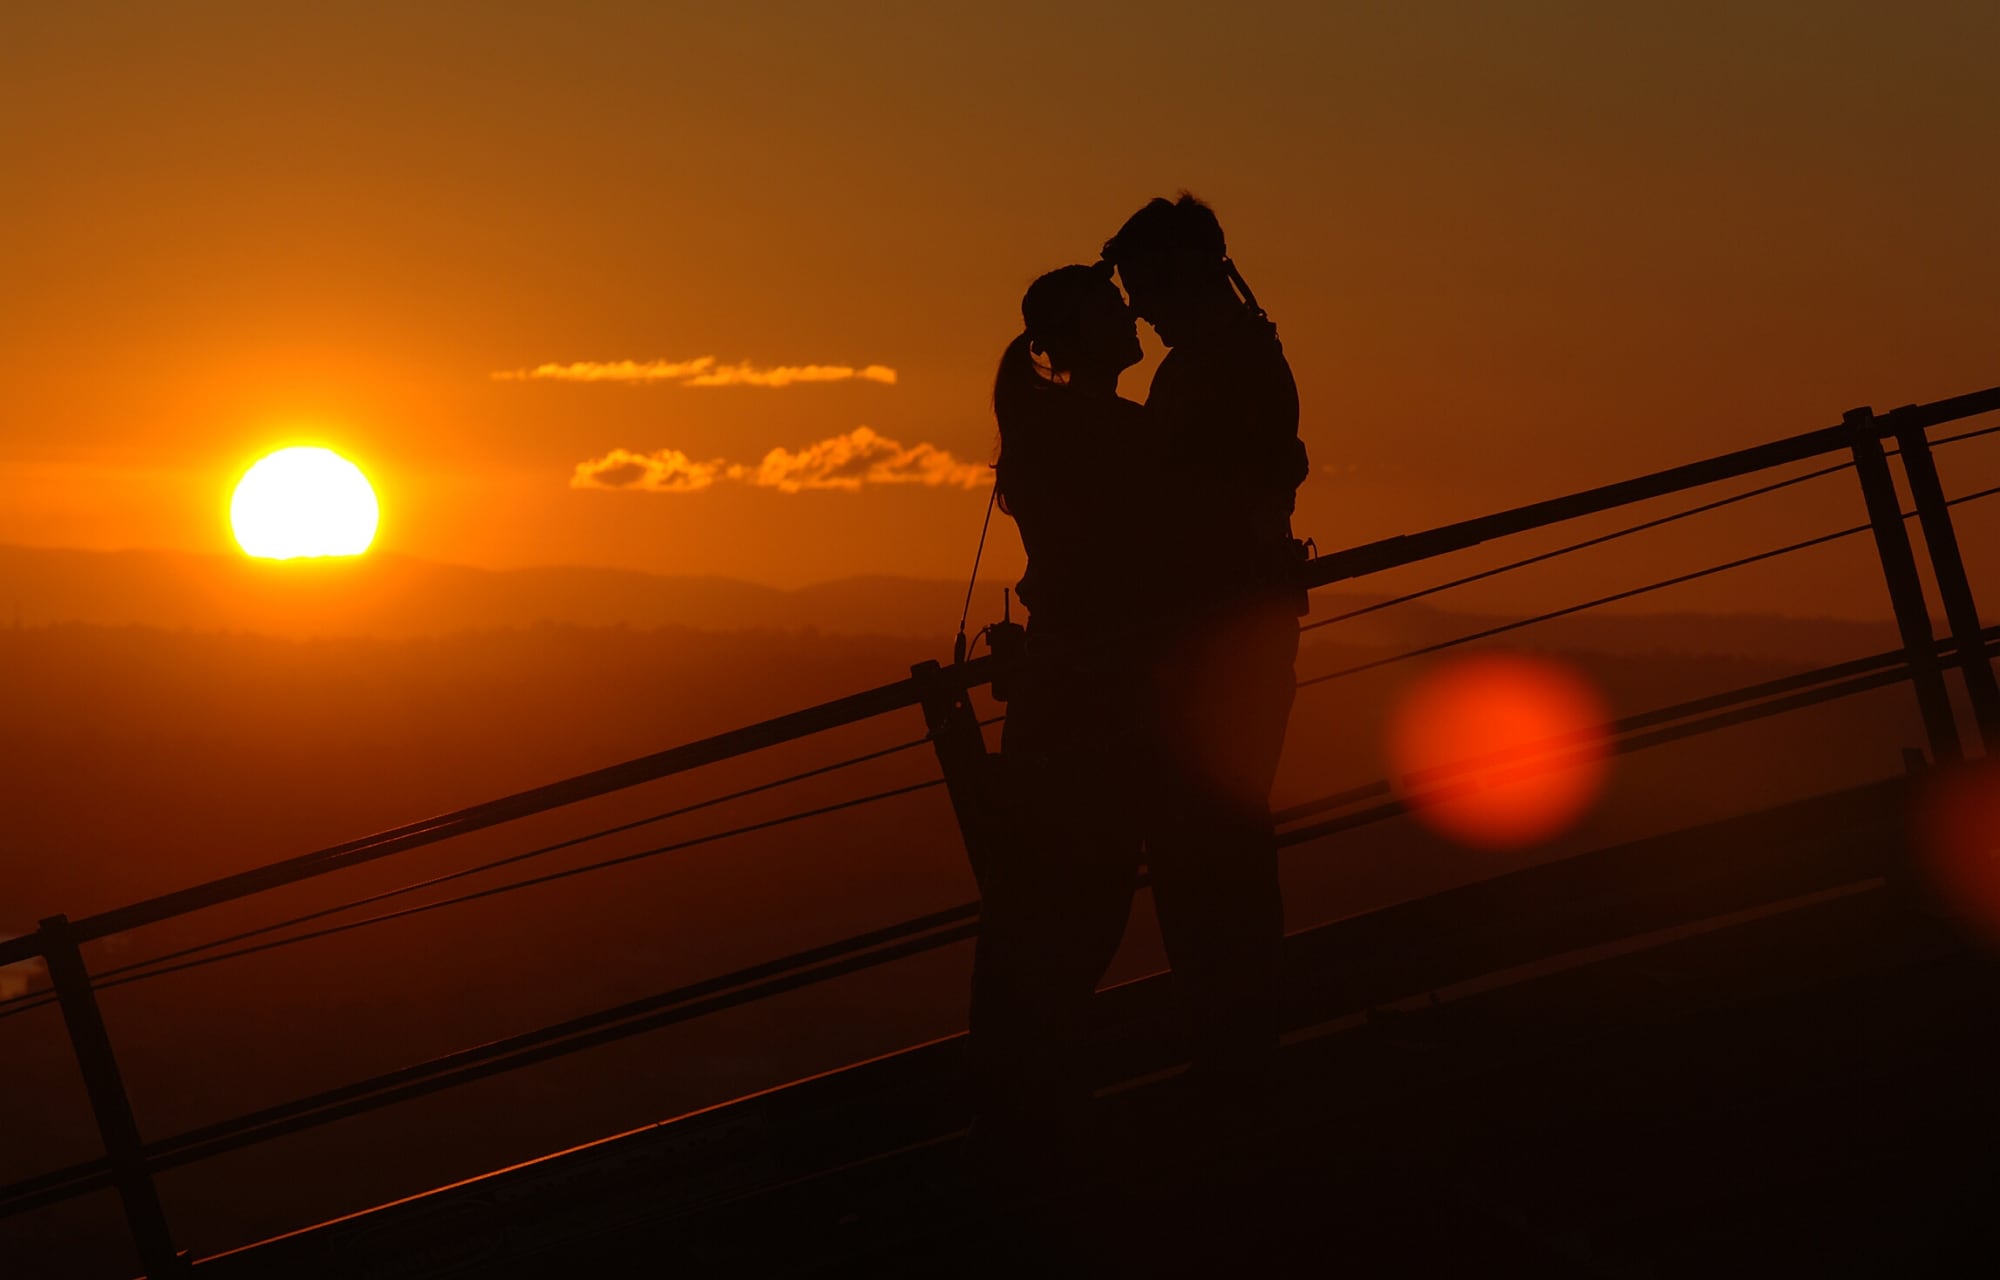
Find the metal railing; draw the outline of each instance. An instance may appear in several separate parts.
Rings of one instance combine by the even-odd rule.
[[[148,1275],[164,1275],[184,1266],[153,1182],[157,1173],[280,1136],[963,941],[977,930],[975,901],[173,1135],[146,1141],[135,1120],[96,997],[104,989],[321,938],[941,786],[947,791],[975,870],[993,838],[981,816],[985,742],[970,692],[992,680],[995,660],[988,656],[948,668],[925,661],[906,679],[650,755],[72,921],[50,916],[34,934],[0,943],[0,966],[42,957],[51,988],[0,1001],[0,1019],[50,1004],[59,1005],[103,1142],[104,1156],[0,1187],[0,1217],[114,1187]],[[1931,441],[1929,429],[2000,409],[2000,388],[1880,414],[1855,409],[1841,424],[1578,493],[1326,555],[1308,565],[1308,586],[1346,581],[1629,505],[1844,452],[1846,460],[1304,625],[1317,629],[1850,469],[1858,476],[1868,522],[1300,681],[1303,688],[1868,532],[1873,536],[1902,643],[1897,649],[1660,708],[1520,749],[1506,767],[1551,768],[1577,750],[1630,752],[1907,681],[1912,684],[1934,760],[1964,755],[1944,672],[1960,670],[1985,752],[2000,750],[2000,693],[1991,664],[2000,629],[1982,629],[1949,508],[2000,493],[2000,486],[1946,498],[1932,446],[2000,431],[1998,424]],[[83,944],[914,707],[924,713],[924,736],[630,821],[90,974],[80,950]],[[940,776],[610,858],[294,933],[301,925],[928,745],[940,764]],[[1492,763],[1468,760],[1406,781],[1399,796],[1385,779],[1327,794],[1277,811],[1281,845],[1298,845],[1394,816],[1466,784],[1460,774]],[[1919,520],[1950,634],[1942,644],[1933,634],[1907,521]],[[1902,511],[1887,459],[1899,455],[1916,510]]]

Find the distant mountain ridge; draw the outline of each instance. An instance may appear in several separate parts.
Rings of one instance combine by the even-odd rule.
[[[639,571],[574,566],[489,570],[380,553],[354,559],[271,562],[232,556],[149,550],[108,552],[0,546],[0,626],[75,623],[299,636],[375,636],[397,638],[554,623],[584,626],[685,627],[721,631],[813,628],[838,634],[950,635],[964,590],[944,582],[865,576],[788,590],[723,577],[658,575]]]
[[[930,651],[948,643],[965,596],[962,583],[881,575],[852,577],[788,590],[723,577],[681,576],[582,566],[486,570],[377,553],[360,559],[273,563],[232,556],[149,550],[107,552],[0,545],[0,627],[74,623],[306,637],[371,636],[396,639],[552,624],[589,627],[682,628],[721,632],[771,630],[910,637]],[[1779,659],[1814,665],[1887,649],[1898,643],[1892,623],[1755,614],[1584,613],[1524,629],[1514,637],[1521,645],[1627,653],[1712,653]],[[1367,615],[1310,634],[1307,642],[1375,648],[1423,645],[1497,624],[1506,618],[1440,609],[1426,602]],[[1370,595],[1320,592],[1315,601],[1328,614],[1379,600]],[[989,584],[975,600],[974,625],[996,613],[997,585]]]

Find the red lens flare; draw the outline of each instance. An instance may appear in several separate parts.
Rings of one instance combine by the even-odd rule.
[[[1393,781],[1419,821],[1457,842],[1474,848],[1499,851],[1519,849],[1554,837],[1580,819],[1599,794],[1607,771],[1607,753],[1596,732],[1609,715],[1591,683],[1564,665],[1542,658],[1504,654],[1466,657],[1431,670],[1406,692],[1391,715],[1388,752]]]
[[[1921,787],[1916,810],[1915,851],[1924,878],[1944,908],[1991,944],[2000,945],[2000,763],[1990,760],[1940,770]]]

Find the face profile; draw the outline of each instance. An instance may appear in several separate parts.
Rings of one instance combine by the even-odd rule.
[[[1079,298],[1076,311],[1077,347],[1072,357],[1076,365],[1121,372],[1139,362],[1144,356],[1137,332],[1138,317],[1116,285],[1106,279],[1099,288],[1085,290]]]
[[[1161,293],[1157,272],[1149,269],[1150,264],[1128,262],[1120,265],[1118,276],[1134,316],[1159,328]]]
[[[1036,280],[1023,299],[1022,311],[1031,353],[1045,357],[1050,371],[1059,376],[1087,381],[1115,375],[1143,359],[1135,315],[1104,264],[1092,267],[1074,266],[1057,269]]]
[[[1136,315],[1152,324],[1163,342],[1171,347],[1236,310],[1240,301],[1230,287],[1226,238],[1211,208],[1185,192],[1176,200],[1154,199],[1133,214],[1103,246],[1103,260],[1114,265]]]

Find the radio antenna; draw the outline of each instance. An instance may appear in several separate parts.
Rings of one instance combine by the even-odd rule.
[[[954,644],[953,657],[954,666],[965,662],[967,649],[966,624],[969,617],[970,604],[975,587],[992,514],[997,501],[998,491],[997,471],[984,518]]]

